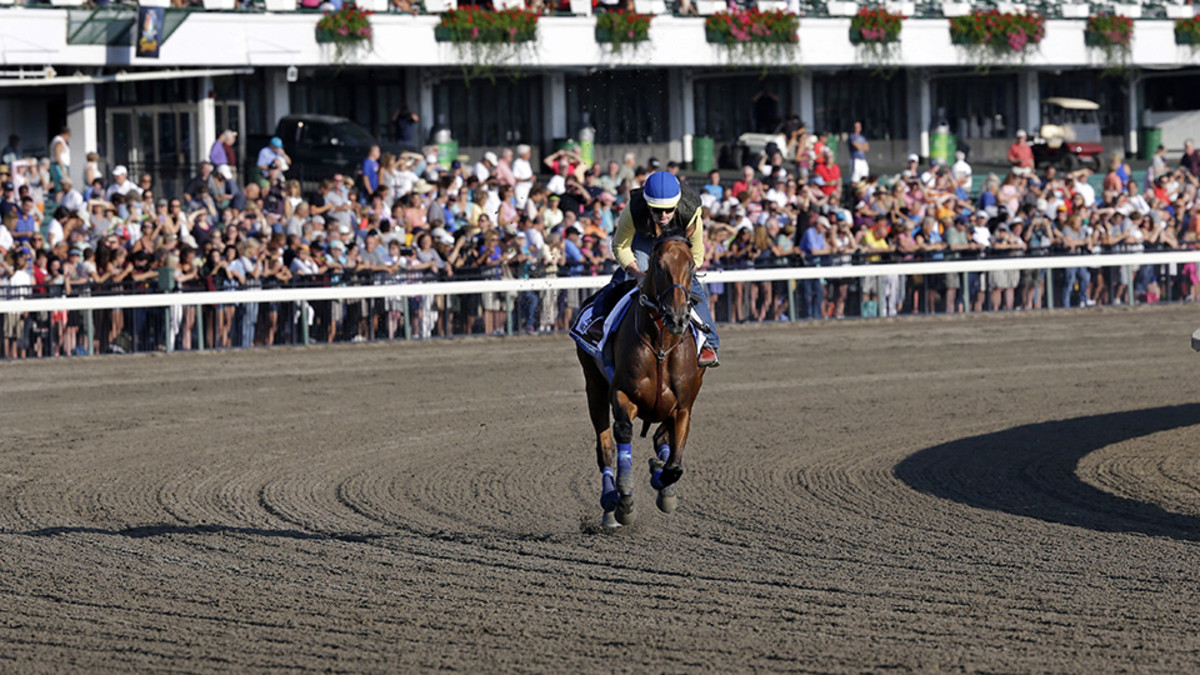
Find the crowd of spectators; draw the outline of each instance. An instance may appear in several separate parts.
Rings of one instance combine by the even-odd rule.
[[[287,175],[289,157],[278,138],[259,151],[255,175],[242,176],[214,150],[180,194],[161,194],[152,175],[131,176],[122,165],[103,173],[90,153],[82,192],[70,180],[65,128],[50,144],[51,158],[21,158],[14,137],[0,154],[0,285],[7,297],[253,288],[430,280],[608,274],[613,267],[609,242],[629,194],[652,171],[680,172],[679,164],[625,155],[623,160],[586,165],[576,149],[560,150],[535,163],[531,147],[522,145],[440,165],[436,146],[395,156],[372,148],[356,175],[333,174],[308,193]],[[867,140],[856,123],[846,141],[854,179],[843,178],[826,133],[813,134],[797,119],[785,124],[786,146],[769,145],[756,166],[745,166],[734,181],[719,174],[680,176],[701,194],[705,214],[706,270],[1133,250],[1200,246],[1197,192],[1200,155],[1190,142],[1179,166],[1170,167],[1160,149],[1141,182],[1116,153],[1097,190],[1086,168],[1067,174],[1027,166],[1024,133],[1013,142],[1011,171],[986,176],[977,194],[971,194],[973,170],[961,154],[952,165],[924,164],[914,154],[900,173],[879,176],[866,165]],[[140,349],[267,345],[297,340],[302,331],[321,341],[565,329],[581,299],[577,290],[312,303],[306,311],[287,303],[176,307],[169,313],[121,309],[91,313],[93,344],[85,345],[85,312],[3,314],[3,358]],[[709,284],[715,317],[732,322],[927,312],[1040,309],[1052,280],[1057,307],[1156,300],[1166,292],[1162,269],[1089,268],[1083,264],[1048,277],[1045,270],[803,281],[795,295],[781,282]],[[1187,264],[1172,277],[1173,291],[1191,300],[1198,294],[1196,266]]]

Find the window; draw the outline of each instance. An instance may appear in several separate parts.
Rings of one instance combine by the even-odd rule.
[[[664,142],[667,138],[667,75],[665,70],[653,71],[604,71],[566,78],[568,134],[574,136],[587,125],[596,128],[596,144],[635,144]]]
[[[541,126],[542,90],[540,77],[526,76],[517,79],[498,78],[493,82],[483,78],[472,78],[469,83],[460,79],[445,79],[435,86],[434,93],[435,128],[446,125],[461,146],[499,146],[531,142],[540,137]]]
[[[403,69],[388,69],[340,70],[318,71],[301,77],[299,81],[289,85],[291,112],[297,114],[316,114],[346,117],[365,127],[375,138],[392,139],[390,116],[404,98],[405,84]]]
[[[1075,71],[1059,75],[1043,74],[1039,77],[1039,91],[1041,99],[1058,96],[1084,99],[1093,101],[1099,104],[1100,108],[1097,112],[1099,117],[1101,135],[1124,135],[1127,117],[1126,110],[1127,95],[1122,91],[1127,83],[1122,78],[1103,77],[1096,71]],[[1191,82],[1184,91],[1188,91],[1193,87]]]
[[[906,79],[900,74],[887,77],[858,72],[843,71],[836,73],[815,75],[813,84],[814,110],[815,119],[810,121],[810,131],[850,132],[853,121],[861,121],[867,139],[888,140],[907,137],[907,104]]]
[[[710,136],[719,141],[733,141],[744,132],[770,133],[775,130],[789,111],[792,92],[790,76],[778,75],[763,77],[727,74],[713,76],[698,75],[694,82],[696,133],[700,136]]]
[[[928,127],[945,119],[951,130],[959,139],[980,138],[1006,138],[1015,134],[1017,129],[1017,83],[1015,75],[995,76],[970,76],[937,78],[932,81],[932,91],[934,119],[926,121]]]

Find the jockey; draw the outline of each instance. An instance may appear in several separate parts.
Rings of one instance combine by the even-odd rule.
[[[699,196],[689,188],[683,188],[675,176],[664,170],[649,175],[642,188],[631,191],[628,205],[619,217],[613,243],[613,253],[619,267],[612,280],[611,286],[630,278],[637,279],[639,287],[643,281],[655,240],[664,229],[685,232],[689,240],[695,264],[698,269],[704,262],[703,224]],[[700,353],[697,363],[702,367],[717,367],[719,342],[709,305],[707,289],[693,276],[691,292],[699,298],[695,310],[703,323],[708,327],[705,344]]]

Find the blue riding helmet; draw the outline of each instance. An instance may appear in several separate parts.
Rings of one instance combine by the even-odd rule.
[[[643,195],[648,206],[658,209],[671,209],[676,207],[680,200],[681,194],[680,184],[675,176],[665,170],[651,174],[647,179],[643,187]]]

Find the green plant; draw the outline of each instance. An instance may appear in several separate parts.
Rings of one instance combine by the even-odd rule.
[[[717,13],[708,17],[705,24],[706,38],[709,42],[723,45],[732,61],[750,62],[766,67],[773,64],[790,62],[797,51],[799,20],[796,14],[780,10],[764,12],[756,9],[736,10]]]
[[[1027,54],[1039,45],[1045,34],[1045,18],[1039,13],[1002,13],[994,11],[976,11],[971,14],[950,18],[950,30],[952,43],[964,46],[981,65],[1014,60],[1023,61]]]
[[[1089,17],[1085,30],[1085,45],[1103,49],[1108,73],[1122,72],[1127,68],[1130,55],[1134,24],[1132,18],[1108,14],[1101,14]]]
[[[621,51],[626,44],[634,44],[646,41],[648,37],[648,31],[653,15],[619,11],[617,12],[608,12],[598,15],[595,30],[597,41],[610,43],[612,52],[617,53]]]
[[[896,53],[903,21],[906,17],[898,13],[892,13],[881,7],[867,7],[862,9],[851,19],[850,34],[850,41],[858,46],[866,60],[882,65],[892,60]]]
[[[1176,44],[1182,44],[1191,45],[1193,49],[1200,47],[1200,18],[1195,17],[1191,18],[1176,20],[1174,30]]]
[[[519,9],[496,11],[468,7],[447,12],[441,16],[439,25],[435,29],[435,36],[438,40],[452,42],[458,50],[465,76],[469,79],[473,75],[484,73],[491,79],[494,68],[518,61],[523,47],[537,39],[538,13]]]
[[[373,40],[373,32],[369,17],[374,13],[358,8],[352,4],[346,4],[339,10],[325,13],[318,22],[316,28],[318,42],[333,44],[335,49],[334,61],[342,62],[357,51],[363,44],[370,46]]]

